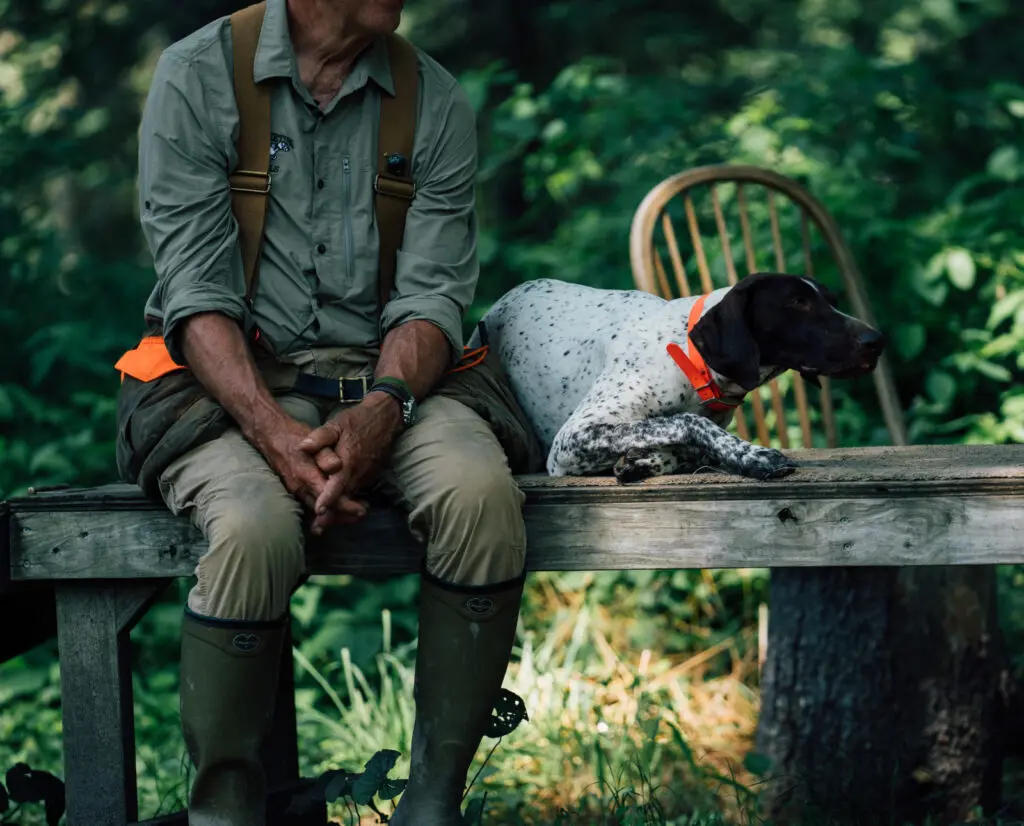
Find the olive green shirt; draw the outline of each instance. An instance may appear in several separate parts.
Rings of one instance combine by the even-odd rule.
[[[425,54],[419,52],[419,110],[411,169],[418,189],[409,207],[403,243],[398,253],[395,287],[378,323],[378,240],[373,201],[380,97],[394,92],[385,39],[380,39],[361,54],[335,99],[321,111],[300,79],[289,34],[285,0],[269,0],[253,69],[256,82],[272,79],[271,187],[258,285],[251,313],[244,302],[245,283],[227,179],[237,163],[235,144],[239,122],[233,93],[231,31],[225,16],[165,49],[158,62],[140,125],[139,198],[142,228],[154,258],[157,282],[146,305],[146,317],[161,321],[172,358],[186,363],[176,333],[182,320],[196,313],[216,311],[238,320],[248,333],[255,327],[279,356],[316,346],[377,346],[389,329],[414,319],[432,322],[446,334],[456,359],[462,351],[461,317],[472,299],[478,275],[474,182],[477,160],[475,115],[465,94],[451,75]]]

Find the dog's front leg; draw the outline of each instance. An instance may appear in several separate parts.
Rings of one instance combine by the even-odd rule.
[[[703,468],[715,468],[714,462],[698,447],[677,445],[672,447],[649,449],[632,449],[618,459],[613,466],[614,475],[620,483],[635,482],[654,477],[693,473]]]
[[[556,435],[548,459],[548,471],[553,475],[588,475],[611,470],[621,457],[668,448],[688,448],[684,457],[691,461],[706,456],[708,464],[725,471],[760,479],[770,479],[788,474],[797,466],[779,450],[755,446],[732,435],[705,417],[692,413],[683,413],[670,416],[649,418],[641,421],[624,423],[593,422],[573,416]]]

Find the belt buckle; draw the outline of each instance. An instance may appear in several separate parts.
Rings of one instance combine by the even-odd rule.
[[[354,402],[361,401],[363,397],[367,394],[369,385],[369,377],[365,376],[359,376],[350,378],[340,378],[338,381],[338,386],[339,402],[343,403],[348,402]],[[352,380],[361,382],[362,388],[362,395],[357,399],[346,399],[344,387],[344,381],[354,381]]]

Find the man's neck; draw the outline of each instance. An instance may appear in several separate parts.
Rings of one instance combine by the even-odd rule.
[[[360,54],[372,41],[372,35],[355,25],[324,0],[287,0],[290,35],[295,53],[300,62],[315,67],[315,71],[326,69],[341,70],[347,72]]]

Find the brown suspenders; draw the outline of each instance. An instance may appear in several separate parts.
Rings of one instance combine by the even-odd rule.
[[[378,145],[378,171],[375,181],[375,206],[380,246],[379,263],[379,297],[381,311],[388,301],[394,284],[398,250],[402,243],[408,206],[415,194],[415,186],[411,176],[411,169],[418,100],[418,60],[414,47],[396,34],[388,38],[388,50],[395,95],[382,94],[381,100]]]
[[[246,285],[246,302],[251,307],[255,293],[268,199],[272,183],[269,171],[271,110],[270,85],[254,83],[253,65],[266,5],[261,2],[233,13],[230,17],[233,45],[234,87],[240,122],[237,146],[238,164],[229,179],[233,210],[239,229],[239,239]],[[395,96],[382,92],[378,144],[378,172],[375,179],[375,207],[379,238],[379,310],[387,303],[394,285],[398,249],[403,238],[407,209],[415,193],[411,167],[418,101],[418,60],[414,47],[398,35],[389,35],[387,44]]]
[[[239,240],[246,286],[245,301],[251,308],[258,277],[258,268],[268,199],[271,183],[269,171],[271,118],[270,85],[256,85],[253,78],[253,64],[265,10],[265,1],[235,12],[230,18],[233,44],[234,91],[240,120],[239,136],[237,142],[238,165],[229,179],[233,211],[239,228]]]

